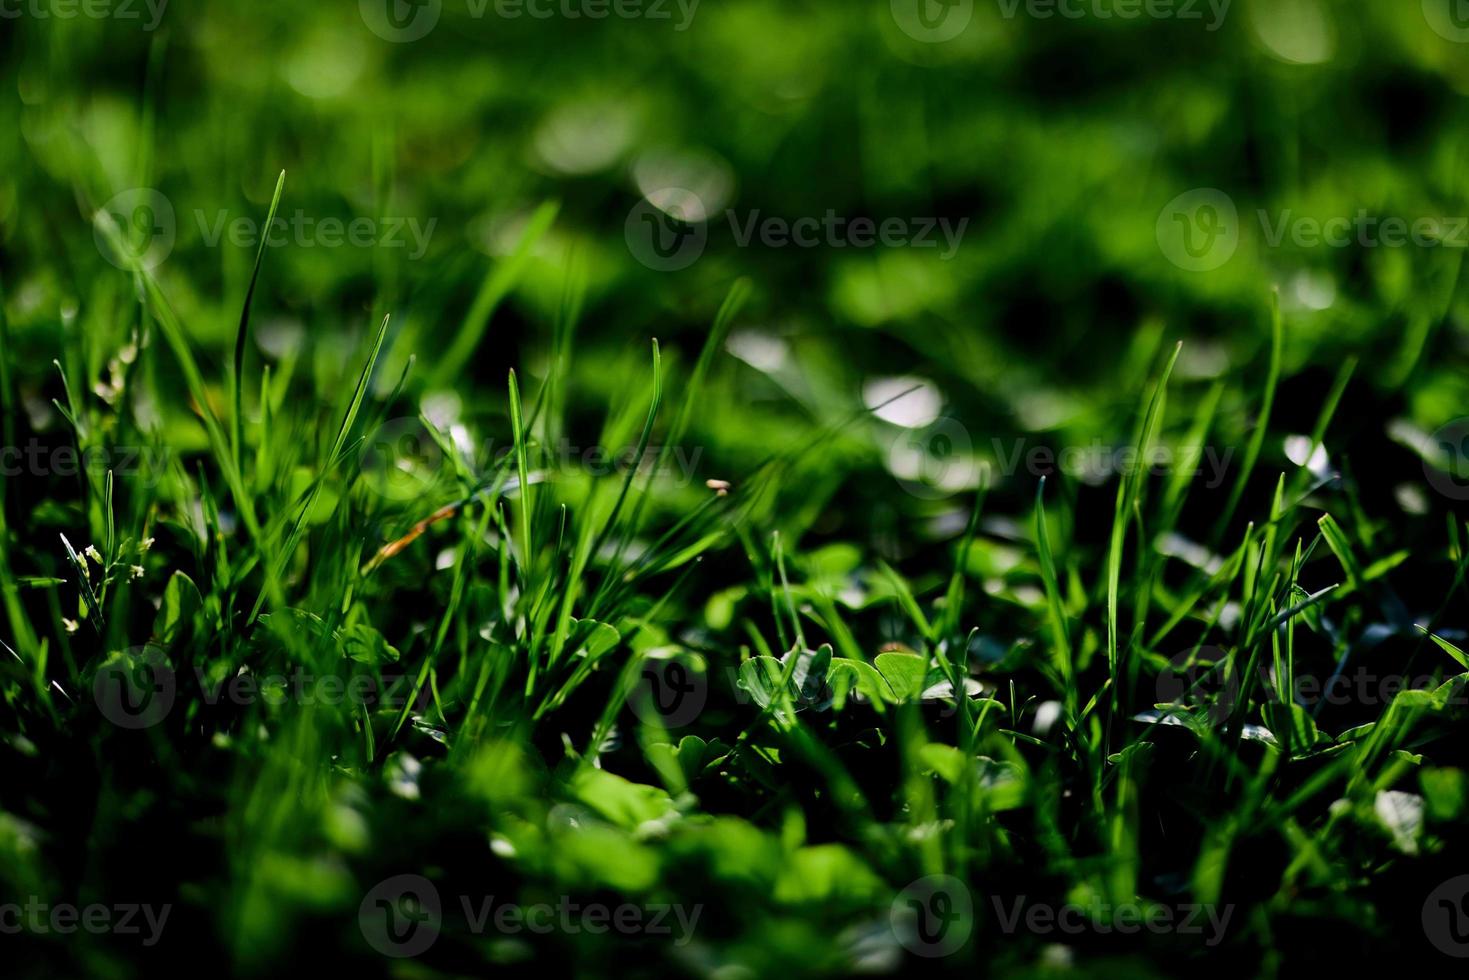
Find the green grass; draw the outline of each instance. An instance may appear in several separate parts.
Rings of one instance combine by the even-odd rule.
[[[1469,842],[1469,593],[1459,420],[1469,404],[1460,257],[1446,249],[1243,247],[1204,275],[1169,262],[1154,233],[1160,207],[1189,187],[1227,187],[1248,226],[1255,209],[1449,215],[1461,210],[1459,49],[1408,12],[1330,5],[1334,59],[1292,66],[1270,52],[1312,33],[1249,4],[1214,39],[1181,25],[1008,20],[987,9],[952,47],[910,44],[886,14],[748,1],[705,11],[671,39],[644,24],[481,23],[455,7],[423,42],[387,44],[347,13],[266,4],[251,16],[209,3],[154,35],[120,35],[113,23],[24,21],[8,36],[0,178],[0,379],[6,471],[0,483],[0,945],[17,975],[133,976],[180,968],[246,976],[319,970],[414,977],[535,971],[735,977],[935,971],[960,975],[1293,975],[1305,969],[1453,968]],[[974,227],[951,262],[918,249],[738,248],[717,216],[698,262],[671,273],[640,264],[623,228],[649,177],[678,170],[713,200],[773,215],[974,216]],[[204,242],[196,212],[252,222],[293,216],[439,219],[421,260],[387,246]],[[157,188],[175,212],[177,235],[156,264],[143,229],[101,207],[127,188]],[[64,933],[28,908],[105,906],[105,926]],[[1109,463],[1093,473],[1069,454],[1101,447]],[[140,932],[115,927],[132,904]]]

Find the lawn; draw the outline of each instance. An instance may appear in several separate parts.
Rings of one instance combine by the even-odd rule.
[[[541,975],[748,978],[927,972],[973,976],[1289,976],[1305,970],[1447,970],[1469,958],[1469,146],[1469,9],[1459,0],[364,0],[346,3],[0,0],[0,695],[0,963],[14,976]]]

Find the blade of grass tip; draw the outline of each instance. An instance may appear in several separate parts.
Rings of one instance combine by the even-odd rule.
[[[1318,525],[1329,548],[1338,559],[1347,575],[1347,590],[1352,591],[1360,586],[1362,579],[1361,568],[1353,552],[1350,541],[1342,528],[1330,514],[1323,514],[1318,520]]]
[[[1109,671],[1114,683],[1113,690],[1115,699],[1120,681],[1118,674],[1118,631],[1117,626],[1121,563],[1128,518],[1137,499],[1143,468],[1136,468],[1133,472],[1125,476],[1119,485],[1111,530],[1107,567],[1107,647]],[[1136,458],[1145,458],[1154,433],[1163,402],[1167,384],[1182,348],[1181,342],[1176,345],[1154,389],[1139,432]]]
[[[1353,375],[1358,362],[1354,356],[1344,361],[1324,402],[1312,433],[1308,450],[1305,458],[1309,460],[1323,444],[1323,439],[1343,395]],[[1303,465],[1297,469],[1288,486],[1288,497],[1293,501],[1299,500],[1303,493],[1302,487],[1312,474],[1309,466]]]
[[[231,446],[236,469],[243,472],[242,459],[243,433],[243,395],[244,363],[249,332],[250,314],[264,255],[282,195],[285,176],[283,169],[278,178],[264,227],[266,231],[261,237],[247,289],[243,303],[235,341],[232,380],[233,422],[231,434]]]
[[[685,389],[684,397],[659,454],[649,481],[662,470],[668,454],[677,452],[690,424],[697,398],[715,356],[722,347],[733,320],[743,307],[751,292],[751,284],[749,278],[741,277],[734,282],[717,312],[712,326],[698,357]],[[634,534],[641,529],[642,514],[647,500],[646,494],[635,503],[630,521]]]
[[[519,480],[518,495],[520,515],[521,546],[523,554],[525,585],[522,590],[525,595],[530,593],[530,575],[534,557],[532,527],[532,490],[529,478],[529,467],[527,443],[521,399],[515,371],[510,369],[508,379],[509,403],[517,471]]]
[[[1411,380],[1434,331],[1441,330],[1449,321],[1464,273],[1465,261],[1462,252],[1456,251],[1453,269],[1445,295],[1442,307],[1431,312],[1420,312],[1410,317],[1401,343],[1389,372],[1388,388],[1401,389]]]
[[[1278,475],[1275,493],[1271,503],[1270,519],[1265,527],[1264,540],[1264,553],[1268,556],[1268,560],[1273,560],[1278,557],[1277,545],[1280,537],[1281,522],[1286,513],[1284,492],[1286,476],[1282,473]]]
[[[275,568],[267,562],[264,566],[268,589],[257,597],[248,621],[252,624],[259,615],[267,594],[274,593],[272,600],[280,599],[279,585],[289,561],[313,511],[322,486],[339,461],[349,433],[361,408],[374,368],[380,355],[390,319],[386,314],[381,323],[327,460],[327,464],[315,475],[310,490],[293,526],[284,548],[276,558]]]
[[[151,313],[176,359],[207,435],[210,445],[236,501],[241,518],[254,539],[260,542],[261,532],[251,499],[244,485],[223,429],[211,409],[202,375],[194,358],[182,325],[152,274],[132,254],[114,217],[100,208],[93,216],[94,222],[117,254],[124,256],[129,266],[128,270],[139,285],[146,309]]]
[[[786,631],[775,582],[775,565],[773,557],[763,550],[758,539],[744,525],[737,525],[736,531],[744,548],[748,560],[756,576],[757,594],[761,592],[769,598],[771,617],[776,629],[778,642],[782,651],[791,649],[793,643]]]
[[[593,559],[600,551],[615,525],[637,472],[645,455],[662,399],[661,356],[658,342],[655,337],[652,342],[653,366],[653,391],[649,409],[634,457],[627,470],[614,505],[608,516],[589,553]],[[620,556],[630,532],[620,544],[617,552]]]
[[[955,554],[955,558],[945,596],[945,607],[936,627],[937,635],[942,639],[946,639],[957,631],[964,594],[964,587],[968,558],[978,527],[987,489],[982,481],[976,491],[974,503],[965,530]]]
[[[567,248],[566,277],[552,333],[552,344],[546,377],[534,401],[526,423],[528,432],[540,434],[541,443],[548,446],[554,444],[559,434],[559,426],[564,417],[562,405],[569,360],[568,353],[575,330],[581,319],[589,285],[588,274],[581,250],[573,246]]]
[[[879,559],[877,563],[878,569],[893,590],[897,603],[918,629],[927,644],[935,644],[940,637],[919,606],[909,584],[886,562]],[[782,579],[785,571],[782,566]]]
[[[493,268],[486,277],[457,333],[428,380],[430,387],[441,387],[455,380],[477,348],[489,325],[490,318],[503,300],[520,281],[534,248],[549,229],[559,211],[559,203],[553,200],[539,206],[529,220],[512,254]]]
[[[1415,627],[1461,666],[1469,671],[1469,655],[1455,645],[1433,633],[1421,625],[1415,624]]]
[[[1280,375],[1283,344],[1283,329],[1279,292],[1276,288],[1272,293],[1272,340],[1266,380],[1262,395],[1261,408],[1236,480],[1225,508],[1216,525],[1216,537],[1224,531],[1238,506],[1257,461],[1268,429]]]
[[[1162,534],[1172,531],[1176,524],[1186,498],[1188,487],[1204,463],[1203,454],[1210,451],[1204,445],[1210,430],[1226,384],[1220,382],[1212,386],[1195,412],[1195,422],[1186,436],[1185,451],[1199,451],[1199,456],[1194,466],[1175,466],[1164,493],[1158,530]]]
[[[83,594],[89,610],[89,620],[100,635],[105,624],[101,607],[84,564],[85,558],[79,556],[65,535],[61,533],[60,537],[76,572],[80,588]]]
[[[338,432],[328,459],[331,466],[335,466],[340,460],[342,451],[365,398],[373,371],[380,355],[392,315],[384,315],[354,390],[353,396]]]
[[[684,398],[670,431],[670,442],[676,446],[678,441],[683,438],[691,421],[698,394],[715,356],[722,347],[733,321],[749,298],[752,288],[749,278],[742,277],[733,283],[715,316],[714,322],[703,346],[689,379]]]
[[[587,617],[597,619],[599,610],[607,606],[615,607],[624,594],[635,590],[643,578],[665,571],[686,552],[685,548],[674,549],[673,545],[690,532],[695,534],[710,522],[702,520],[711,514],[720,502],[720,497],[712,494],[695,508],[685,514],[631,562],[610,571],[588,607]],[[699,541],[707,541],[711,535],[706,534]],[[724,535],[721,528],[716,534]]]
[[[142,108],[139,124],[138,155],[135,172],[135,186],[142,187],[153,186],[153,166],[156,149],[156,129],[159,99],[168,45],[167,33],[160,31],[153,34],[150,42],[140,103]]]
[[[1035,510],[1035,529],[1039,564],[1048,606],[1048,613],[1055,650],[1054,658],[1058,672],[1066,687],[1065,693],[1069,716],[1074,718],[1076,707],[1076,690],[1071,681],[1071,653],[1063,605],[1046,523],[1043,498],[1046,478],[1042,477],[1037,488]]]
[[[785,600],[788,614],[791,618],[796,644],[800,651],[806,650],[807,646],[798,611],[792,593],[786,570],[780,533],[777,531],[772,534],[772,553],[781,584],[782,594]]]
[[[1341,586],[1333,583],[1314,593],[1310,594],[1295,605],[1279,612],[1267,623],[1265,629],[1261,631],[1261,635],[1269,635],[1281,626],[1289,622],[1296,616],[1320,602]]]
[[[52,363],[61,379],[67,404],[62,413],[75,430],[79,443],[87,434],[81,430],[81,420],[82,416],[71,384],[64,368],[58,359],[53,359]]]
[[[1455,563],[1454,575],[1445,593],[1444,599],[1427,619],[1419,619],[1417,625],[1430,631],[1453,603],[1453,598],[1460,590],[1469,572],[1469,552],[1465,552],[1461,547],[1459,538],[1458,527],[1453,517],[1447,517],[1448,555]]]

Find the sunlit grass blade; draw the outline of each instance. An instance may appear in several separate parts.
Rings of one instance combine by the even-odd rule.
[[[1144,468],[1138,467],[1121,479],[1115,502],[1107,561],[1107,650],[1109,674],[1114,680],[1114,697],[1119,681],[1118,606],[1122,560],[1127,526],[1137,505],[1145,472]],[[1180,343],[1175,346],[1156,384],[1139,428],[1136,458],[1144,459],[1151,444],[1165,398],[1167,384],[1182,348]]]
[[[251,309],[266,248],[274,228],[274,222],[283,191],[285,171],[281,170],[264,225],[242,307],[234,347],[234,356],[231,386],[233,407],[231,447],[233,451],[236,470],[242,471],[244,363],[248,341]]]

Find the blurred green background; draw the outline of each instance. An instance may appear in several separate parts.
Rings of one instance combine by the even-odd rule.
[[[912,38],[904,4],[706,1],[689,10],[651,5],[637,17],[534,17],[512,5],[396,1],[386,5],[189,4],[131,18],[7,18],[0,215],[13,340],[27,363],[48,365],[67,330],[104,330],[93,297],[129,288],[98,255],[89,212],[123,190],[151,188],[172,206],[175,233],[157,272],[209,361],[225,361],[255,250],[212,235],[221,218],[262,221],[280,168],[288,172],[282,217],[402,220],[404,248],[324,244],[314,232],[270,253],[256,307],[262,345],[301,343],[320,388],[346,383],[343,350],[386,310],[396,314],[382,386],[417,344],[447,344],[488,267],[508,255],[533,209],[554,198],[561,211],[467,369],[497,387],[506,367],[542,356],[571,255],[584,261],[592,282],[578,360],[579,390],[594,403],[619,389],[650,335],[691,354],[732,279],[747,274],[756,286],[742,371],[722,374],[740,399],[710,398],[696,438],[734,473],[793,430],[750,423],[844,413],[874,376],[929,378],[981,458],[993,461],[992,437],[1039,431],[1077,442],[1121,437],[1151,343],[1184,339],[1181,378],[1201,382],[1262,363],[1273,286],[1286,316],[1286,375],[1362,355],[1379,405],[1429,433],[1454,417],[1465,393],[1463,332],[1445,324],[1463,248],[1270,247],[1256,215],[1450,217],[1468,212],[1462,170],[1469,54],[1426,4],[1235,0],[1219,18],[1200,2],[1196,19],[1098,17],[1090,0],[1079,18],[1039,18],[1000,0],[932,8],[964,29],[938,44]],[[967,220],[957,251],[906,247],[741,247],[725,213],[737,215]],[[1206,274],[1177,267],[1160,246],[1157,223],[1167,203],[1195,188],[1221,189],[1239,209],[1240,247],[1223,267]],[[710,215],[702,257],[677,272],[645,268],[626,245],[625,222],[643,194],[692,189]],[[1251,406],[1229,394],[1221,418],[1228,434],[1245,433]],[[422,250],[406,231],[428,229]]]

